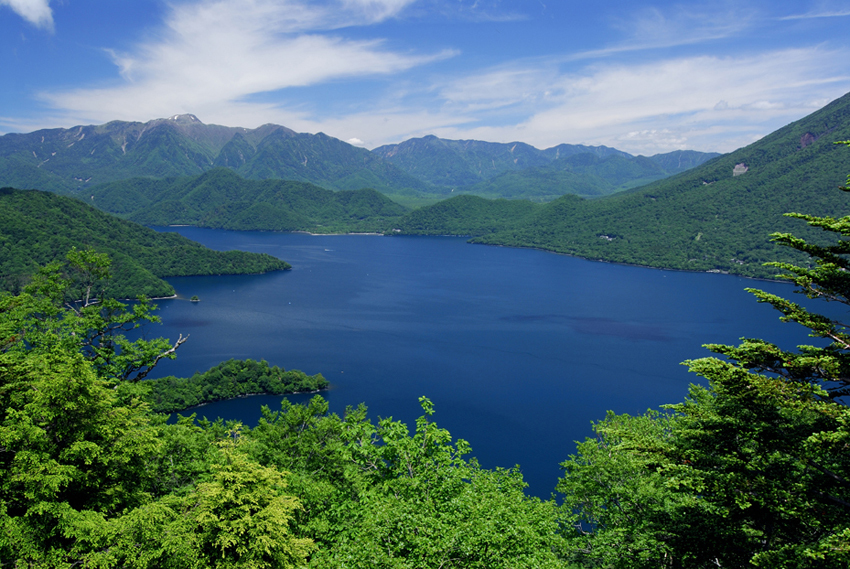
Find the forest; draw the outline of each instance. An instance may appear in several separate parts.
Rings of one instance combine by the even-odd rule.
[[[109,255],[112,261],[111,275],[106,292],[110,297],[133,298],[142,295],[150,298],[172,296],[176,291],[162,278],[177,276],[262,273],[290,268],[287,263],[270,255],[235,251],[214,251],[174,233],[159,233],[149,228],[108,215],[76,199],[36,190],[25,191],[0,187],[0,290],[20,292],[38,266],[61,261],[71,247],[82,249],[92,248]]]
[[[154,405],[177,405],[196,389],[173,379],[157,384],[145,378],[161,359],[177,357],[183,338],[130,341],[125,334],[140,324],[156,320],[155,307],[144,299],[130,307],[106,295],[111,265],[103,253],[73,249],[63,263],[54,262],[39,270],[20,292],[0,295],[0,561],[12,567],[131,567],[135,568],[276,567],[430,568],[511,567],[707,568],[711,567],[850,568],[850,334],[843,323],[818,314],[791,300],[750,288],[756,300],[774,306],[782,320],[809,328],[816,344],[788,352],[759,339],[744,339],[739,346],[709,345],[716,356],[684,362],[709,385],[693,386],[683,402],[637,416],[611,414],[594,424],[594,434],[562,462],[563,475],[548,501],[527,496],[519,469],[484,469],[475,461],[472,444],[437,426],[433,402],[421,397],[422,416],[411,427],[389,417],[372,422],[364,405],[333,415],[320,395],[304,406],[283,401],[280,410],[265,409],[257,427],[185,416],[170,424]],[[817,245],[790,233],[773,233],[774,242],[807,257],[805,264],[777,262],[771,266],[808,298],[850,305],[850,218],[792,214],[834,239]],[[230,381],[245,369],[256,370],[251,391],[284,372],[261,362],[227,362],[211,371],[224,395],[237,392]],[[319,387],[305,376],[297,380],[298,389]],[[174,403],[150,394],[174,391]]]

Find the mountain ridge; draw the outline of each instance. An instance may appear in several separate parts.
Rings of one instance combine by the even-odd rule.
[[[611,148],[564,144],[544,150],[519,142],[506,144],[472,140],[450,141],[432,136],[401,142],[393,152],[382,146],[372,151],[357,147],[323,133],[298,133],[286,127],[269,123],[253,129],[206,124],[190,113],[143,122],[112,121],[101,125],[76,126],[68,129],[44,129],[25,134],[13,133],[0,136],[0,185],[41,189],[69,194],[82,193],[92,186],[137,177],[162,178],[197,175],[217,167],[228,167],[245,179],[280,179],[309,182],[331,190],[351,190],[369,187],[389,195],[404,196],[440,196],[450,194],[455,186],[471,187],[508,172],[521,172],[524,167],[532,178],[541,176],[534,168],[543,168],[574,154],[589,153],[601,156],[616,155],[633,158],[630,154]],[[546,187],[536,199],[548,199],[576,191],[569,176],[553,178],[550,173]],[[593,195],[622,190],[623,185],[595,182]],[[511,189],[501,193],[525,197],[529,191],[515,191],[524,181],[514,176]],[[403,150],[423,146],[441,151],[432,155]],[[394,158],[406,153],[410,156],[407,161]],[[706,158],[714,155],[695,153]]]
[[[455,191],[468,187],[477,195],[487,194],[486,182],[513,172],[528,172],[533,176],[540,175],[539,169],[551,168],[552,164],[572,156],[585,154],[603,158],[615,156],[631,160],[643,158],[611,147],[564,144],[541,150],[523,142],[498,143],[473,140],[451,140],[429,135],[424,137],[410,139],[400,143],[377,147],[372,151],[411,175],[417,175],[433,185]],[[664,154],[659,154],[649,158],[661,168],[657,176],[665,176],[681,171],[682,156],[691,168],[721,154],[679,150]],[[554,188],[570,186],[570,180],[552,180],[546,196],[580,193],[559,191]],[[512,184],[514,192],[502,192],[500,197],[513,197],[529,193],[515,190],[520,187],[518,181]],[[604,193],[617,192],[619,184],[609,184],[611,189]],[[483,186],[484,191],[477,191],[476,186]]]

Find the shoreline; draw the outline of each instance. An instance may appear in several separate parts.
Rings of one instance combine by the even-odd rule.
[[[682,272],[698,274],[714,274],[724,276],[731,276],[753,280],[778,283],[787,283],[788,281],[763,277],[748,276],[719,270],[695,270],[671,268],[660,267],[623,262],[611,261],[603,259],[586,257],[579,255],[567,253],[541,247],[523,246],[518,246],[484,243],[476,243],[469,240],[468,244],[505,248],[534,250],[559,255],[567,256],[588,261],[640,268],[664,271]]]
[[[437,237],[469,237],[468,244],[507,248],[534,250],[581,259],[593,262],[598,262],[626,266],[666,271],[684,272],[700,274],[716,274],[726,276],[732,276],[759,281],[781,283],[786,283],[787,281],[773,278],[749,276],[718,270],[693,270],[661,267],[586,257],[577,254],[567,253],[541,247],[508,245],[484,243],[476,243],[471,240],[481,236],[450,234],[426,234],[398,233],[356,232],[314,233],[306,230],[297,230],[293,231],[267,231],[273,233],[291,233],[304,234],[312,236],[333,236],[356,235],[379,236],[383,237],[390,236]],[[191,225],[169,225],[168,227],[200,227]],[[243,230],[247,231],[265,231],[267,230]],[[224,230],[228,231],[244,231],[242,230]],[[175,298],[176,296],[163,298]]]
[[[249,393],[237,395],[233,397],[208,401],[180,409],[171,411],[159,412],[162,414],[166,414],[171,415],[177,413],[210,405],[210,404],[225,401],[231,401],[239,399],[243,399],[256,396],[268,396],[285,397],[288,395],[301,395],[318,394],[322,392],[331,390],[331,385],[322,389],[307,391],[296,391],[279,394],[264,392]]]

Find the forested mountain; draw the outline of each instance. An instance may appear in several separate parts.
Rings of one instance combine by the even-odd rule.
[[[102,125],[79,126],[69,129],[48,129],[25,134],[8,134],[0,137],[0,185],[71,193],[102,183],[136,177],[158,178],[197,175],[218,166],[225,166],[250,179],[283,179],[312,182],[333,190],[368,188],[395,193],[425,190],[428,185],[401,171],[372,153],[323,134],[300,134],[279,125],[266,125],[253,129],[204,124],[192,115],[178,115],[145,123],[115,121]]]
[[[562,144],[542,151],[525,143],[494,143],[471,140],[449,140],[426,136],[397,144],[378,147],[372,151],[412,175],[442,189],[443,193],[462,192],[489,197],[530,198],[546,201],[565,194],[596,196],[610,193],[666,177],[702,163],[720,154],[689,151],[677,151],[648,158],[629,154],[609,147]]]
[[[113,278],[106,289],[109,295],[121,298],[131,298],[143,294],[149,297],[171,296],[175,290],[162,278],[175,276],[261,273],[288,268],[288,264],[269,255],[234,251],[224,252],[214,251],[174,233],[159,233],[132,222],[125,221],[104,213],[76,199],[34,190],[25,191],[3,188],[0,192],[0,290],[18,291],[39,266],[62,259],[73,246],[79,249],[91,248],[112,257]]]
[[[567,193],[587,197],[599,197],[648,183],[671,175],[657,161],[641,156],[635,157],[612,154],[601,157],[592,153],[581,153],[559,158],[546,165],[523,170],[506,172],[488,180],[460,189],[461,192],[487,197],[501,197],[511,199],[532,199],[536,201],[550,201]]]
[[[308,183],[277,180],[246,180],[227,168],[216,168],[198,176],[163,179],[136,178],[93,187],[88,191],[90,203],[106,211],[139,223],[151,225],[181,224],[224,229],[246,230],[333,232],[385,232],[391,220],[395,220],[408,210],[373,189],[334,192]]]
[[[447,233],[480,235],[474,242],[540,248],[596,259],[674,269],[727,271],[748,276],[770,277],[775,271],[762,267],[762,262],[789,257],[789,252],[769,243],[771,231],[798,231],[816,241],[818,232],[782,215],[791,211],[839,217],[850,209],[850,196],[837,190],[850,166],[850,152],[833,144],[837,141],[850,139],[850,93],[809,116],[795,122],[746,147],[669,178],[627,192],[592,201],[568,195],[541,206],[531,216],[527,206],[516,204],[516,213],[503,215],[522,222],[509,224],[502,230],[486,234],[481,230],[488,225],[479,218],[488,208],[452,208],[448,203],[427,207],[402,219],[396,226],[403,233]]]
[[[659,164],[646,173],[641,165],[622,180],[623,169],[603,162],[598,168],[585,166],[579,175],[538,172],[534,169],[555,164],[555,171],[572,170],[571,162],[560,162],[573,155],[634,160],[631,155],[611,148],[563,144],[543,151],[522,143],[501,144],[478,141],[447,141],[431,136],[369,151],[326,135],[297,133],[279,125],[268,124],[254,129],[204,124],[193,115],[177,115],[144,123],[116,121],[101,125],[78,126],[70,129],[45,129],[26,134],[0,135],[0,185],[82,195],[96,185],[138,177],[158,179],[198,175],[217,167],[229,168],[247,180],[275,179],[308,182],[330,190],[351,190],[371,188],[389,195],[415,195],[442,196],[461,186],[470,192],[507,197],[532,197],[542,201],[568,193],[605,194],[677,172],[681,161],[651,158]],[[474,185],[511,171],[515,176],[478,189]],[[693,165],[714,155],[691,152],[687,162]]]

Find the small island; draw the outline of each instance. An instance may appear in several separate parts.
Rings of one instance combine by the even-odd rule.
[[[137,397],[147,402],[153,411],[160,413],[171,413],[211,402],[261,394],[276,395],[317,392],[329,388],[329,382],[320,374],[310,375],[298,370],[286,370],[277,366],[271,366],[264,360],[259,361],[230,359],[202,373],[196,373],[187,379],[170,376],[133,383],[127,382],[118,385],[118,392],[123,397],[129,398]]]
[[[200,300],[198,296],[197,295],[193,295],[190,299],[191,302],[199,302]]]

